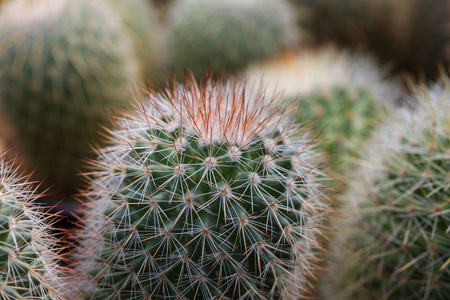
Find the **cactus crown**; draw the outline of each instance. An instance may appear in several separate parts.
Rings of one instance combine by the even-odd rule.
[[[322,220],[328,205],[325,198],[318,154],[314,151],[311,139],[293,124],[289,112],[273,110],[261,90],[252,90],[234,82],[210,82],[200,85],[189,79],[185,84],[176,86],[162,94],[148,93],[149,102],[139,110],[121,120],[116,130],[110,133],[112,145],[99,151],[100,157],[93,165],[94,187],[88,195],[93,202],[88,205],[83,255],[91,256],[79,268],[92,276],[95,287],[89,294],[96,299],[126,298],[141,299],[176,299],[269,299],[290,298],[308,289],[307,276],[311,274],[316,263],[316,254],[321,248],[315,237],[322,229]]]
[[[49,225],[52,217],[48,215],[43,215],[41,211],[30,203],[37,196],[31,188],[29,182],[14,169],[10,167],[11,162],[6,162],[3,154],[0,158],[0,294],[2,299],[60,299],[56,290],[60,285],[61,268],[57,266],[58,254],[54,239],[50,233]]]

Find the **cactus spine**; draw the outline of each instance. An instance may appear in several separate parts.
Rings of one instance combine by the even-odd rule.
[[[99,159],[93,163],[93,185],[87,196],[91,201],[86,210],[88,214],[83,232],[79,270],[91,276],[91,291],[86,291],[90,299],[292,299],[308,290],[310,283],[307,278],[313,273],[321,246],[316,240],[316,234],[322,234],[322,222],[328,207],[320,164],[320,156],[313,148],[312,141],[301,129],[294,126],[290,114],[272,109],[260,90],[253,91],[235,82],[210,82],[200,85],[189,79],[185,84],[176,86],[162,94],[148,93],[149,101],[140,109],[122,119],[111,134],[111,145],[99,151]]]
[[[246,67],[248,63],[279,54],[283,48],[296,46],[297,40],[296,28],[293,15],[288,4],[283,1],[265,0],[215,0],[211,1],[199,0],[179,0],[173,4],[169,12],[169,47],[172,52],[175,70],[181,79],[184,69],[192,72],[198,78],[209,69],[214,75],[220,75],[224,72],[233,73]]]
[[[46,178],[47,186],[53,185],[56,192],[65,195],[73,190],[77,179],[75,175],[80,167],[81,160],[86,158],[90,150],[87,141],[93,142],[98,136],[98,125],[106,122],[105,111],[125,105],[128,94],[129,83],[137,81],[136,64],[129,40],[123,33],[118,16],[102,1],[36,0],[38,1],[18,0],[9,2],[3,7],[0,17],[0,98],[3,114],[15,130],[9,135],[15,148],[21,148],[30,168],[36,168],[36,178]]]
[[[62,299],[57,290],[61,286],[59,277],[62,269],[56,265],[59,250],[55,247],[55,240],[50,234],[49,225],[51,221],[49,216],[44,214],[31,203],[37,196],[24,177],[17,173],[5,159],[3,154],[0,158],[0,297],[5,300],[28,299]]]
[[[450,91],[448,79],[444,79],[445,83],[418,92],[419,107],[413,112],[404,110],[402,120],[393,121],[378,132],[376,137],[362,157],[361,169],[355,175],[349,191],[346,195],[346,203],[342,211],[348,219],[337,224],[338,233],[334,242],[334,264],[329,275],[331,290],[329,299],[447,299],[450,292],[450,159],[450,108],[448,100]]]

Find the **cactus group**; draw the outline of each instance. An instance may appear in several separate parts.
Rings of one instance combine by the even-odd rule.
[[[320,155],[314,149],[314,142],[302,129],[293,125],[292,114],[271,107],[271,99],[264,98],[262,90],[253,90],[235,82],[208,82],[199,84],[189,79],[185,84],[176,85],[162,94],[148,93],[149,102],[122,119],[110,134],[111,145],[99,151],[99,159],[93,162],[92,187],[85,195],[90,201],[86,210],[85,228],[82,232],[78,270],[91,277],[90,284],[84,284],[87,299],[293,299],[299,295],[308,293],[321,247],[315,237],[322,232],[328,205],[320,163]]]
[[[283,0],[177,0],[170,9],[168,21],[169,25],[169,48],[171,52],[174,66],[179,78],[184,74],[184,70],[192,72],[198,78],[206,74],[208,68],[214,75],[221,75],[224,71],[233,74],[238,70],[243,69],[251,62],[279,54],[283,48],[295,47],[297,42],[297,36],[294,18],[290,6]]]
[[[35,206],[31,202],[38,196],[27,181],[27,178],[18,173],[5,159],[3,153],[0,159],[0,298],[5,300],[28,299],[62,299],[57,290],[62,287],[60,278],[61,268],[56,265],[59,251],[56,247],[55,240],[50,234],[50,227],[51,221],[49,216],[44,214]]]
[[[306,52],[283,60],[271,61],[252,66],[245,73],[249,81],[256,82],[262,80],[270,93],[277,92],[283,95],[286,101],[296,100],[301,106],[298,121],[304,123],[313,118],[318,119],[312,124],[316,133],[323,131],[320,136],[322,150],[332,153],[327,157],[330,165],[335,165],[333,172],[343,174],[349,165],[349,158],[356,156],[359,150],[370,135],[372,129],[381,118],[392,110],[400,94],[400,88],[394,80],[387,79],[384,71],[371,57],[337,49],[333,47],[327,47],[310,53]]]
[[[417,97],[418,103],[413,112],[402,110],[403,116],[400,120],[393,121],[379,131],[362,156],[361,169],[356,172],[349,189],[344,198],[343,214],[347,219],[337,223],[337,236],[332,244],[334,260],[327,287],[330,299],[448,299],[450,291],[450,127],[449,84],[447,78],[446,82],[425,90],[418,91]]]
[[[3,118],[11,125],[12,131],[7,133],[13,146],[20,149],[26,158],[27,166],[32,169],[36,168],[37,179],[41,180],[45,178],[46,187],[54,184],[54,191],[62,196],[71,193],[76,186],[78,170],[90,151],[88,143],[96,140],[99,125],[106,122],[105,113],[112,108],[117,108],[127,103],[130,84],[138,80],[137,65],[130,41],[124,34],[117,14],[109,9],[103,1],[70,0],[17,0],[5,4],[0,15],[0,97]]]

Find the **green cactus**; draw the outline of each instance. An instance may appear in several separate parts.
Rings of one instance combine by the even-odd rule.
[[[29,299],[63,299],[56,289],[61,287],[59,278],[62,270],[56,263],[59,259],[58,250],[55,245],[55,240],[50,233],[51,216],[42,214],[37,207],[32,205],[31,201],[38,197],[25,178],[16,172],[5,159],[3,154],[0,158],[0,298],[4,300]]]
[[[282,93],[286,101],[294,100],[301,105],[298,121],[304,123],[311,118],[317,119],[312,125],[315,133],[323,132],[320,137],[322,141],[320,145],[325,152],[332,152],[327,157],[330,165],[337,165],[332,171],[335,175],[341,176],[346,173],[351,165],[351,158],[356,156],[359,150],[369,136],[376,123],[392,110],[400,96],[400,87],[396,81],[387,79],[384,70],[369,56],[349,52],[330,47],[326,47],[310,53],[306,52],[286,59],[266,62],[250,67],[245,74],[248,80],[252,82],[263,81],[269,93]]]
[[[183,78],[184,70],[190,71],[198,78],[205,74],[208,68],[214,74],[219,76],[224,72],[233,73],[244,68],[251,62],[279,54],[283,48],[294,47],[297,42],[297,36],[295,23],[292,12],[288,4],[281,0],[179,0],[174,3],[169,12],[169,48],[172,53],[175,70],[179,78]]]
[[[327,212],[328,203],[320,163],[320,155],[313,148],[313,142],[302,129],[294,126],[291,114],[272,108],[260,90],[253,90],[235,82],[208,82],[199,86],[193,80],[174,87],[163,94],[148,93],[150,101],[134,113],[125,117],[110,134],[111,146],[99,151],[99,159],[93,163],[92,188],[86,195],[91,201],[86,210],[87,216],[81,238],[79,271],[91,275],[92,288],[86,292],[89,299],[293,299],[300,294],[307,294],[321,248],[316,239],[316,234],[323,234],[323,220]]]
[[[439,0],[291,0],[293,6],[298,8],[300,23],[305,35],[309,35],[309,40],[314,44],[334,43],[343,47],[353,47],[364,48],[377,56],[383,62],[389,63],[393,66],[392,71],[400,73],[408,72],[417,76],[425,75],[430,78],[434,78],[439,75],[438,63],[449,62],[449,58],[446,49],[449,42],[448,29],[448,2]]]
[[[168,72],[168,62],[166,46],[166,38],[165,29],[160,23],[155,9],[148,0],[106,0],[120,15],[125,27],[128,36],[132,38],[133,44],[139,59],[139,63],[143,71],[145,80],[149,80],[150,83],[163,83]]]
[[[389,123],[377,133],[376,137],[362,156],[361,168],[355,174],[349,190],[346,194],[343,213],[348,219],[337,223],[337,234],[333,243],[333,263],[328,281],[324,287],[329,299],[409,299],[447,299],[450,294],[450,111],[449,101],[450,86],[447,78],[445,83],[421,91],[417,94],[418,106],[414,112],[403,110],[398,114],[405,116],[400,119]]]
[[[106,122],[105,113],[111,109],[127,105],[129,84],[138,80],[137,66],[130,42],[123,32],[118,15],[109,9],[103,1],[36,0],[38,1],[18,0],[5,5],[0,16],[0,96],[3,117],[14,127],[9,135],[15,148],[20,148],[26,158],[28,167],[36,170],[36,179],[45,179],[46,187],[54,184],[54,191],[62,195],[70,194],[76,186],[77,180],[76,174],[81,165],[81,161],[87,157],[90,151],[88,144],[98,138],[98,125]]]

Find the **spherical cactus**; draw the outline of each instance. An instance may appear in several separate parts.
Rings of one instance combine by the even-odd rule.
[[[450,153],[450,108],[448,100],[450,95],[450,86],[447,79],[446,83],[418,93],[419,106],[414,112],[403,110],[404,118],[400,121],[392,122],[378,132],[375,139],[364,153],[360,169],[356,172],[349,190],[346,194],[343,214],[347,219],[337,224],[337,235],[332,244],[334,259],[326,288],[329,294],[329,299],[447,299],[450,294]]]
[[[288,4],[281,0],[195,0],[179,0],[173,4],[169,12],[169,47],[173,56],[173,61],[176,73],[182,78],[185,70],[189,71],[199,78],[209,69],[213,74],[220,75],[224,72],[234,73],[238,70],[242,69],[250,62],[276,55],[285,47],[295,47],[297,40],[296,28],[292,12]]]
[[[9,134],[14,146],[21,149],[27,160],[29,168],[36,169],[36,178],[46,179],[47,186],[54,185],[55,192],[66,194],[73,190],[81,160],[85,158],[90,151],[88,144],[97,138],[98,125],[106,121],[105,114],[108,110],[127,104],[129,84],[138,81],[136,62],[129,39],[124,34],[118,16],[102,1],[36,0],[38,1],[18,0],[9,3],[3,7],[0,17],[0,98],[3,115],[13,127],[13,132]]]
[[[277,92],[282,93],[285,99],[290,101],[294,99],[301,104],[302,114],[299,114],[299,122],[305,122],[309,117],[318,119],[312,125],[316,127],[315,132],[324,131],[321,135],[321,147],[327,152],[331,152],[327,159],[331,165],[337,164],[333,171],[341,176],[349,165],[349,158],[356,156],[360,148],[369,136],[373,127],[383,116],[391,111],[400,97],[401,91],[399,84],[394,80],[388,80],[385,72],[371,57],[336,49],[332,47],[328,47],[312,52],[306,52],[280,60],[266,62],[252,66],[245,72],[248,79],[253,82],[263,81],[270,93]]]
[[[167,74],[168,76],[168,62],[166,46],[166,39],[165,28],[160,24],[156,10],[150,2],[146,0],[107,0],[114,10],[119,13],[125,27],[127,35],[132,38],[134,48],[138,56],[140,65],[143,72],[144,79],[149,81],[149,83],[163,83]]]
[[[57,292],[61,285],[60,277],[62,269],[56,264],[59,259],[58,255],[59,251],[55,245],[55,240],[50,233],[49,225],[52,217],[47,214],[42,214],[38,208],[31,203],[37,196],[26,179],[10,166],[10,162],[6,162],[3,155],[0,158],[0,293],[1,299],[7,300],[26,299],[62,299],[61,295]]]
[[[92,286],[86,293],[90,299],[294,299],[300,294],[307,294],[321,248],[315,236],[323,233],[323,221],[327,213],[328,202],[320,162],[320,155],[314,150],[313,141],[302,129],[294,126],[290,113],[273,109],[261,90],[253,90],[235,82],[207,82],[199,86],[190,79],[185,84],[176,86],[162,94],[148,93],[149,101],[139,110],[125,117],[110,134],[111,145],[99,151],[99,159],[93,162],[92,189],[85,194],[91,202],[87,205],[85,227],[81,235],[79,271],[90,276]]]
[[[393,65],[392,71],[399,72],[407,72],[419,76],[436,77],[439,71],[438,64],[444,62],[450,62],[447,49],[450,41],[448,35],[448,2],[439,0],[386,0],[382,1],[362,0],[290,0],[299,14],[299,19],[305,35],[309,35],[309,40],[314,44],[334,43],[344,47],[353,47],[364,48],[373,53],[383,62]]]

